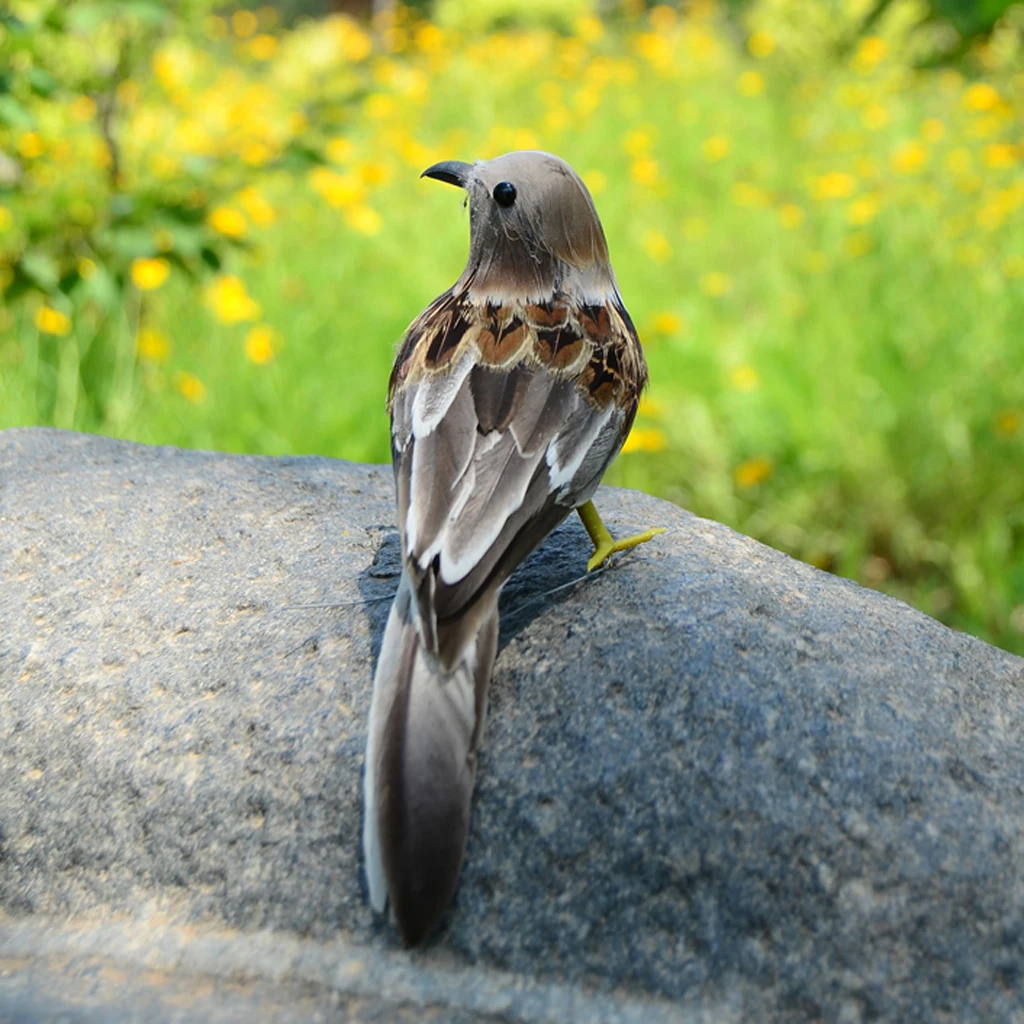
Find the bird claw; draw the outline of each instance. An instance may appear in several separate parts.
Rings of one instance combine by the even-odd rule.
[[[652,539],[657,535],[666,532],[666,528],[652,528],[627,538],[595,545],[595,549],[587,564],[588,573],[594,570],[606,562],[609,557],[613,554],[631,549]]]
[[[618,541],[614,540],[601,519],[592,501],[588,502],[576,509],[594,545],[594,551],[587,564],[588,573],[602,565],[612,554],[630,549],[651,539],[661,533],[665,532],[665,528],[654,528]]]

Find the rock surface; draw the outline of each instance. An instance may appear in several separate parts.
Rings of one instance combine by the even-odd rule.
[[[462,885],[443,931],[425,950],[409,953],[367,907],[360,863],[360,776],[372,667],[399,566],[390,470],[310,457],[271,459],[154,448],[36,428],[0,434],[0,1021],[357,1020],[694,1021],[1020,1020],[1024,999],[1024,661],[946,628],[903,604],[818,571],[657,499],[605,488],[596,499],[614,533],[662,524],[669,532],[580,583],[589,544],[575,519],[561,528],[505,588],[501,642]]]

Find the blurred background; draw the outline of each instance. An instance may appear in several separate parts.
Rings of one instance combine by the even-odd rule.
[[[46,424],[157,443],[267,454],[314,453],[380,463],[390,458],[384,392],[396,343],[409,320],[462,270],[469,226],[458,192],[417,176],[435,160],[485,158],[522,147],[560,153],[584,175],[601,213],[622,291],[646,347],[653,381],[632,434],[608,481],[661,495],[821,567],[898,596],[953,625],[1024,654],[1024,7],[997,0],[700,0],[652,7],[638,0],[444,0],[418,5],[290,0],[248,8],[206,2],[7,0],[0,13],[0,427]]]

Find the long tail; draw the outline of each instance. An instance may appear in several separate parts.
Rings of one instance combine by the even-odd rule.
[[[374,680],[365,768],[363,845],[371,903],[381,913],[389,901],[406,944],[417,945],[435,928],[454,895],[464,853],[476,766],[476,753],[486,714],[486,694],[496,652],[498,618],[496,608],[489,613],[452,668],[448,670],[427,650],[414,619],[415,613],[408,576],[403,575],[385,630]]]

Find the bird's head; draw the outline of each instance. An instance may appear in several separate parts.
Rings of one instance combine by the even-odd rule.
[[[546,301],[559,291],[580,302],[603,302],[617,293],[604,233],[592,199],[583,181],[563,159],[541,151],[518,151],[480,162],[443,161],[425,170],[422,175],[459,186],[466,191],[470,210],[471,245],[468,263],[455,289],[469,292],[472,301]]]

